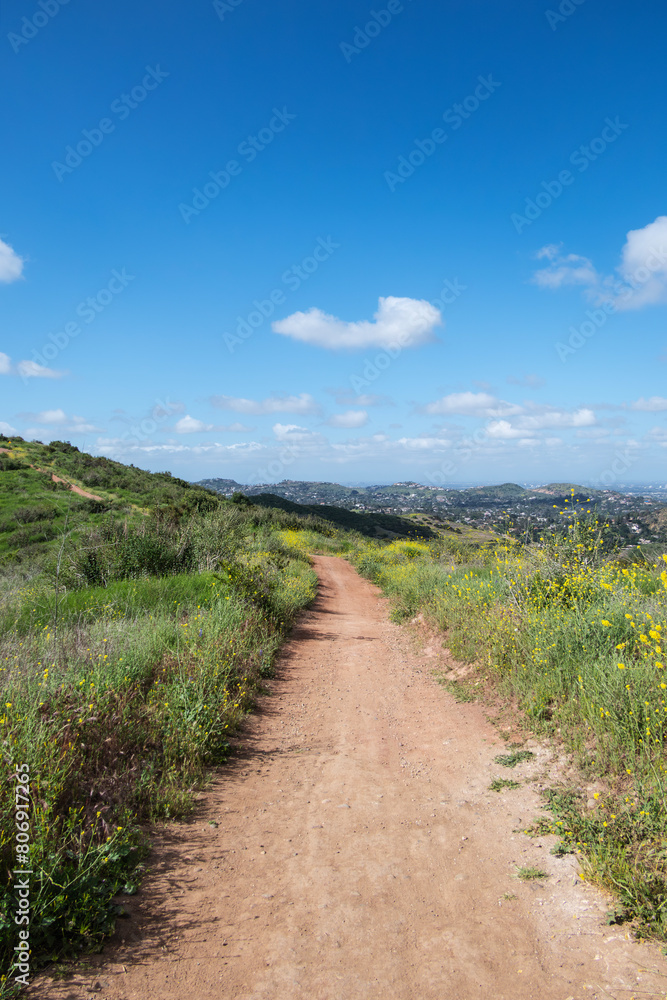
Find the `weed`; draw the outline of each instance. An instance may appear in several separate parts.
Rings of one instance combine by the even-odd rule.
[[[534,755],[531,751],[523,750],[514,750],[510,753],[497,755],[494,759],[495,762],[503,766],[510,768],[514,768],[520,763],[524,762],[534,757]]]
[[[574,853],[574,847],[570,844],[561,841],[550,849],[550,854],[559,857],[563,857],[568,855]]]
[[[548,873],[534,866],[527,866],[517,867],[517,878],[523,881],[528,881],[537,880],[549,877]]]
[[[476,693],[466,684],[455,680],[450,680],[441,675],[436,677],[437,684],[439,684],[460,703],[467,703],[474,702],[477,697]]]
[[[489,790],[500,792],[503,788],[515,789],[520,787],[520,783],[510,779],[496,778],[490,783]]]

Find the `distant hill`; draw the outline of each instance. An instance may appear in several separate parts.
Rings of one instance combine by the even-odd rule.
[[[591,488],[571,483],[551,483],[544,486],[535,488],[531,492],[551,495],[556,496],[571,495],[572,491],[578,496],[593,496],[601,493],[601,491]]]
[[[365,511],[381,508],[390,509],[393,514],[433,508],[440,504],[464,508],[471,505],[507,503],[513,501],[551,497],[569,497],[573,488],[577,497],[588,499],[601,491],[589,490],[580,485],[565,483],[552,483],[544,486],[528,489],[514,483],[456,489],[449,487],[428,486],[413,482],[397,482],[393,484],[353,488],[329,482],[284,480],[276,484],[243,485],[231,479],[212,478],[200,480],[198,485],[230,497],[235,492],[241,492],[250,497],[271,494],[299,504],[328,504],[354,510]]]
[[[460,491],[463,494],[474,496],[485,496],[497,498],[514,497],[521,497],[530,492],[516,483],[506,483],[496,486],[475,487]]]
[[[339,507],[327,505],[306,505],[297,503],[273,494],[262,494],[251,497],[253,504],[265,507],[276,507],[289,512],[302,515],[312,515],[331,522],[344,529],[357,531],[369,537],[377,537],[400,536],[430,538],[436,537],[437,533],[426,525],[418,525],[406,518],[378,512],[368,513],[359,513]]]

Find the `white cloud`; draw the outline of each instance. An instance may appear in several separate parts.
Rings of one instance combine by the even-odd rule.
[[[73,417],[71,422],[65,429],[68,433],[75,434],[99,433],[102,429],[91,423],[86,421],[82,418],[77,417]]]
[[[218,408],[231,410],[241,413],[256,415],[278,413],[293,413],[303,415],[314,414],[318,413],[320,408],[310,393],[302,393],[297,396],[273,396],[259,401],[222,395],[211,397],[211,403]]]
[[[532,281],[540,287],[554,289],[569,285],[581,285],[589,288],[597,285],[600,279],[592,263],[588,258],[575,254],[560,255],[556,252],[550,255],[545,253],[546,249],[553,251],[553,247],[545,248],[538,252],[538,257],[547,256],[551,262],[548,267],[538,271],[533,275]]]
[[[229,425],[216,425],[210,424],[186,414],[184,417],[178,420],[172,429],[176,434],[205,433],[213,431],[218,432],[225,432],[248,433],[254,431],[255,427],[250,427],[238,422],[235,422]]]
[[[321,437],[301,426],[293,424],[287,424],[275,423],[272,429],[278,441],[301,441],[318,439]]]
[[[452,414],[486,417],[497,417],[515,414],[522,412],[522,407],[499,399],[485,392],[475,393],[468,391],[466,392],[449,394],[434,402],[423,407],[424,412],[436,415]]]
[[[388,296],[379,298],[378,308],[372,321],[347,322],[313,307],[307,312],[297,312],[283,319],[272,323],[273,331],[302,342],[329,349],[362,349],[370,347],[415,347],[433,340],[435,327],[443,325],[440,312],[427,301],[401,297]]]
[[[492,438],[506,440],[512,439],[525,438],[526,433],[525,429],[512,426],[508,420],[497,420],[491,422],[486,428],[487,434]]]
[[[641,398],[631,403],[630,408],[637,411],[654,412],[658,412],[667,410],[667,398],[657,396],[653,396],[647,399]]]
[[[553,261],[559,254],[562,247],[562,243],[560,244],[550,244],[546,245],[536,252],[536,259],[541,259],[546,258]]]
[[[45,410],[38,414],[35,418],[38,423],[43,424],[59,424],[67,422],[67,417],[65,413],[62,409],[55,409],[53,410]]]
[[[94,432],[100,432],[100,428],[88,421],[85,417],[74,415],[70,417],[60,408],[42,411],[37,414],[22,414],[27,418],[35,421],[38,426],[29,428],[25,431],[26,437],[34,437],[48,433],[47,428],[52,427],[57,429],[57,433],[82,434]]]
[[[175,432],[179,434],[184,434],[211,431],[215,428],[212,424],[206,424],[202,421],[192,417],[187,413],[185,416],[177,421],[174,428]]]
[[[343,413],[334,415],[328,420],[328,424],[333,427],[351,429],[364,427],[368,422],[368,413],[364,410],[348,410]]]
[[[40,365],[33,361],[27,360],[18,362],[16,368],[17,374],[25,378],[33,377],[52,378],[60,378],[67,374],[63,371],[54,370]]]
[[[225,445],[215,442],[193,446],[183,444],[179,442],[169,442],[165,444],[157,444],[151,441],[144,443],[129,442],[123,438],[98,438],[96,443],[98,452],[109,457],[115,457],[123,461],[132,456],[143,457],[154,454],[163,454],[181,456],[209,456],[213,459],[236,458],[242,459],[250,455],[266,450],[264,446],[254,441]]]
[[[397,444],[407,449],[419,451],[432,450],[442,450],[452,447],[452,442],[444,438],[424,437],[404,437],[397,440]]]
[[[667,428],[665,427],[655,426],[647,433],[646,438],[652,441],[657,441],[662,446],[667,446]]]
[[[5,283],[10,283],[19,279],[22,274],[24,261],[8,244],[0,239],[0,282]]]
[[[626,242],[621,253],[621,263],[617,269],[625,282],[629,284],[634,290],[623,306],[622,299],[617,303],[620,308],[640,308],[646,305],[667,303],[667,216],[660,216],[642,229],[632,230],[627,233]]]
[[[1,433],[7,436],[13,436],[18,434],[18,430],[8,423],[4,421],[0,421],[0,433]]]
[[[518,424],[521,428],[534,430],[557,427],[585,427],[594,425],[596,421],[594,410],[587,408],[580,408],[573,412],[554,410],[546,410],[534,414],[524,415],[519,418]]]
[[[66,372],[53,370],[42,366],[32,361],[27,360],[18,362],[17,366],[13,366],[10,357],[6,354],[0,351],[0,375],[18,375],[24,378],[33,377],[60,378]]]
[[[605,304],[615,310],[638,309],[648,305],[667,304],[667,216],[658,216],[654,221],[639,229],[628,231],[626,241],[621,251],[621,263],[617,266],[615,275],[600,275],[588,258],[574,254],[562,255],[559,247],[551,245],[542,249],[536,256],[549,259],[550,264],[533,275],[532,281],[540,287],[555,289],[568,285],[582,285],[586,290],[587,296],[598,304]]]

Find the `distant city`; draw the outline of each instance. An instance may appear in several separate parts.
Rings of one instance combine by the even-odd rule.
[[[320,506],[330,506],[360,513],[399,515],[424,515],[451,526],[464,525],[534,538],[562,524],[562,510],[571,505],[593,511],[607,524],[617,543],[631,545],[667,542],[667,487],[661,484],[615,484],[613,489],[592,489],[581,484],[561,483],[525,486],[513,483],[489,485],[428,486],[414,481],[398,482],[388,485],[350,486],[328,482],[284,480],[276,484],[244,485],[230,479],[203,479],[198,484],[228,497],[240,492],[249,497],[271,495],[311,509]]]

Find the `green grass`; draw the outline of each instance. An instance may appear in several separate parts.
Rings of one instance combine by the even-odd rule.
[[[435,678],[438,684],[451,694],[458,703],[468,703],[475,702],[478,696],[476,690],[466,683],[456,680],[451,680],[434,672]]]
[[[9,787],[16,767],[27,765],[30,774],[31,962],[33,970],[49,960],[99,946],[119,915],[115,895],[136,889],[147,848],[145,829],[156,820],[188,817],[210,770],[226,761],[230,735],[249,711],[297,614],[315,597],[316,578],[304,549],[283,543],[281,533],[297,535],[291,515],[225,503],[209,513],[196,513],[165,526],[155,515],[107,531],[103,523],[87,523],[76,536],[66,536],[57,605],[54,574],[36,564],[28,578],[10,567],[0,588],[0,675],[4,692],[0,712],[0,781]],[[0,857],[4,877],[0,889],[0,955],[7,970],[16,940],[12,871],[16,854],[13,801],[6,795],[0,802]],[[156,537],[168,552],[187,553],[187,570],[152,576]],[[106,585],[87,586],[80,566],[91,550]],[[318,538],[319,521],[303,521],[311,541]],[[330,527],[323,526],[322,545],[335,548]],[[10,989],[9,981],[0,986],[0,995]]]
[[[514,789],[520,787],[520,783],[510,779],[500,778],[495,778],[489,786],[489,790],[500,792],[505,788]]]
[[[515,750],[508,754],[497,755],[494,759],[495,762],[503,766],[510,768],[515,768],[518,764],[533,758],[534,754],[530,751],[524,750]]]
[[[517,868],[517,873],[516,877],[520,880],[525,881],[531,881],[544,879],[549,877],[547,872],[534,866],[523,866]]]

